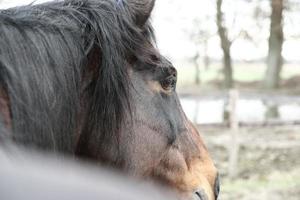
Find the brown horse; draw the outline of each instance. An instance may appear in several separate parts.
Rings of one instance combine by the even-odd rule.
[[[177,75],[176,69],[156,50],[154,35],[148,19],[154,6],[154,0],[68,0],[15,8],[0,11],[0,111],[11,138],[18,144],[90,160],[99,164],[119,169],[136,177],[154,180],[175,189],[180,197],[186,199],[193,198],[213,200],[217,198],[219,185],[217,171],[197,130],[185,116],[175,91]]]

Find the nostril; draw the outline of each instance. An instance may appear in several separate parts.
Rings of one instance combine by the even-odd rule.
[[[218,174],[215,181],[214,189],[215,199],[217,200],[220,192],[220,179],[219,174]]]
[[[196,195],[198,200],[208,200],[208,198],[204,190],[201,189],[201,190],[196,191],[195,194]]]

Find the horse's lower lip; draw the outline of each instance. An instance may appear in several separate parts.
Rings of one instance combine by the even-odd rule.
[[[208,198],[204,190],[202,189],[200,189],[196,191],[195,194],[196,198],[194,199],[201,200],[208,200]]]

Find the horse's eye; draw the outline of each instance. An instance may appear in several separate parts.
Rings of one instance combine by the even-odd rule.
[[[175,89],[176,85],[176,80],[177,82],[176,76],[170,75],[172,76],[170,76],[166,78],[160,82],[162,87],[164,90],[169,91]]]

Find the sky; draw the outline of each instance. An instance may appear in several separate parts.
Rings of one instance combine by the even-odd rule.
[[[0,8],[3,9],[4,9],[17,6],[22,5],[26,5],[34,2],[37,3],[41,3],[49,1],[52,1],[50,0],[0,0]]]
[[[204,54],[203,50],[203,46],[199,45],[195,41],[190,38],[194,31],[203,30],[210,34],[210,38],[208,41],[208,55],[213,59],[221,60],[222,56],[222,52],[220,48],[220,42],[217,34],[217,30],[214,20],[216,10],[214,0],[156,0],[156,5],[152,16],[152,20],[155,30],[159,48],[163,54],[172,60],[183,60],[192,58],[197,53]],[[251,17],[254,6],[260,1],[261,7],[268,13],[270,10],[268,1],[254,0],[250,1],[234,0],[226,0],[226,4],[224,4],[223,10],[226,14],[226,25],[229,30],[229,36],[234,42],[231,50],[233,59],[249,61],[254,60],[261,60],[266,57],[268,50],[268,40],[267,42],[269,24],[269,20],[261,20],[258,22],[262,28],[258,29],[256,22]],[[300,61],[300,38],[296,40],[288,40],[284,43],[283,54],[285,59],[290,60],[296,60]],[[292,23],[290,19],[295,19],[296,17],[300,20],[299,14],[295,14],[298,16],[290,16],[286,17],[286,24],[285,28],[286,32],[296,35],[300,35],[300,25]],[[3,0],[0,4],[0,8],[6,8],[20,5],[24,5],[32,2],[32,0]],[[237,37],[241,30],[246,30],[257,39],[255,43]],[[36,0],[35,3],[40,3],[50,0]]]
[[[195,55],[197,51],[203,54],[203,50],[191,39],[188,33],[192,32],[198,29],[208,31],[211,35],[208,41],[208,55],[214,59],[221,59],[223,54],[220,47],[220,43],[215,22],[216,8],[214,0],[158,0],[154,11],[153,22],[158,38],[158,43],[162,52],[173,59],[189,58]],[[226,0],[222,9],[225,14],[226,27],[228,28],[229,38],[234,41],[231,50],[232,56],[234,60],[252,61],[253,60],[264,60],[268,52],[268,42],[270,22],[268,18],[253,20],[254,12],[258,4],[265,13],[265,15],[270,15],[271,11],[269,3],[269,0]],[[300,61],[300,27],[298,24],[300,20],[300,12],[289,13],[285,11],[285,18],[284,27],[286,40],[283,46],[283,55],[286,60],[291,61]],[[242,30],[246,30],[255,41],[246,40],[238,36]],[[200,23],[196,24],[192,22],[196,19],[200,19]],[[291,39],[291,35],[297,35],[298,39]],[[208,18],[210,20],[204,20]]]

